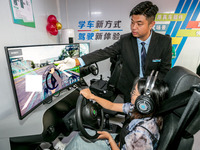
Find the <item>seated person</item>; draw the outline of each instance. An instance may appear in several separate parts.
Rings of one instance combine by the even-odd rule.
[[[160,80],[156,80],[157,75],[154,77],[150,76],[149,78],[141,78],[136,80],[133,87],[131,94],[131,103],[113,103],[109,101],[94,95],[89,89],[84,89],[79,92],[87,99],[92,99],[98,103],[103,107],[114,111],[123,112],[130,116],[125,122],[118,137],[119,137],[119,142],[116,142],[116,134],[111,134],[106,131],[98,131],[99,135],[97,141],[93,143],[87,143],[78,135],[70,142],[64,150],[83,149],[99,150],[101,149],[108,150],[113,149],[111,150],[128,149],[128,150],[137,149],[152,150],[157,148],[157,144],[159,140],[160,136],[159,131],[162,125],[162,117],[157,117],[154,115],[158,110],[160,102],[166,98],[168,90],[168,86],[165,82]],[[146,113],[145,111],[143,112],[136,107],[137,101],[146,93],[148,93],[146,89],[150,89],[149,95],[154,103],[154,109],[152,109]]]

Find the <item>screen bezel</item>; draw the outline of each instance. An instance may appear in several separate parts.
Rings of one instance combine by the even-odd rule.
[[[17,108],[18,118],[21,120],[25,118],[27,116],[42,104],[49,103],[51,102],[53,96],[57,93],[63,91],[63,90],[68,88],[79,82],[80,80],[65,87],[64,87],[58,91],[56,93],[52,94],[44,99],[39,103],[29,110],[29,111],[22,115],[21,112],[18,100],[17,91],[16,93],[16,88],[14,80],[14,77],[12,71],[10,59],[9,54],[9,49],[14,48],[32,47],[53,46],[71,45],[72,44],[79,44],[79,58],[80,56],[80,43],[68,43],[64,44],[52,44],[30,45],[24,45],[20,46],[22,45],[16,46],[6,46],[4,47],[6,56],[7,66],[8,64],[9,76],[10,76],[12,89],[14,96],[16,108]],[[79,75],[80,77],[80,74]]]

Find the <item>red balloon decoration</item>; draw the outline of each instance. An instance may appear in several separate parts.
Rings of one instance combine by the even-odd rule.
[[[57,35],[58,34],[58,30],[56,29],[49,32],[49,33],[53,35]]]
[[[47,24],[46,28],[47,32],[48,32],[52,35],[56,36],[58,33],[58,29],[59,31],[62,27],[62,24],[56,20],[58,19],[53,15],[49,15],[47,19],[48,24]]]
[[[57,20],[55,16],[53,15],[49,15],[47,19],[48,22],[52,24],[56,24],[57,22]]]
[[[56,25],[48,23],[46,27],[46,30],[49,32],[55,30],[57,28]]]

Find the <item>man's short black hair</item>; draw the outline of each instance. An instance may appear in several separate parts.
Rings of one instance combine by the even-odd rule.
[[[151,21],[155,20],[155,17],[158,11],[158,7],[156,5],[152,5],[154,4],[150,1],[145,1],[143,2],[142,2],[137,5],[132,9],[130,13],[130,17],[133,15],[143,15],[148,19],[152,19]]]

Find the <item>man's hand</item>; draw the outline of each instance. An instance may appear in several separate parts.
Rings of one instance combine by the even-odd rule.
[[[56,68],[62,71],[73,68],[76,66],[76,62],[75,59],[69,57],[67,58],[63,59],[65,60],[54,62],[54,64],[58,64],[58,66]]]

